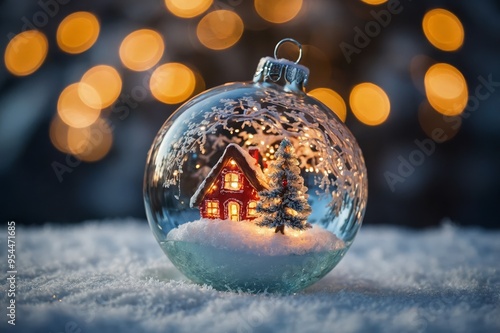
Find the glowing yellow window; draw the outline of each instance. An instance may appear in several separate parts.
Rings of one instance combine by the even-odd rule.
[[[206,212],[209,217],[216,217],[218,218],[220,216],[219,211],[219,202],[214,200],[207,200],[206,203]]]
[[[224,188],[228,190],[240,190],[242,187],[242,183],[240,177],[238,173],[231,172],[224,175]]]
[[[257,214],[257,209],[256,211],[257,206],[257,202],[255,201],[250,201],[248,204],[248,216],[251,217],[258,215]]]
[[[231,221],[239,221],[240,219],[239,212],[240,214],[240,206],[237,202],[231,201],[228,205],[229,217]]]

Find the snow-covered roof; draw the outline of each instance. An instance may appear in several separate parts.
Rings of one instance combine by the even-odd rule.
[[[258,192],[268,188],[266,176],[263,173],[258,163],[246,150],[234,143],[230,143],[226,148],[224,152],[218,161],[211,170],[207,176],[199,186],[197,190],[191,198],[190,205],[193,208],[199,206],[209,188],[210,188],[226,164],[232,159],[235,161],[250,183]]]

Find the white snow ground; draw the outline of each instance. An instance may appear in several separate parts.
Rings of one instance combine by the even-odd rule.
[[[439,228],[418,232],[392,227],[363,227],[349,252],[336,268],[317,284],[295,295],[258,295],[218,292],[209,287],[196,285],[183,279],[160,249],[145,221],[122,220],[90,223],[67,227],[17,227],[17,254],[16,327],[8,326],[6,314],[6,265],[1,265],[1,332],[170,332],[461,332],[500,332],[500,232],[457,227],[447,224]],[[6,262],[6,227],[0,233],[0,257]]]

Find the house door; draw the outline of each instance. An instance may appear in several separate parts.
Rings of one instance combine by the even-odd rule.
[[[234,201],[229,201],[228,206],[228,211],[229,219],[232,221],[239,221],[240,219],[240,204]]]

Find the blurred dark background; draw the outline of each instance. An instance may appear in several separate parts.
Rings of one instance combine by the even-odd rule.
[[[29,224],[52,222],[70,223],[93,219],[128,217],[145,218],[142,196],[142,180],[147,151],[161,125],[181,104],[167,104],[152,95],[147,83],[156,67],[177,61],[190,68],[197,81],[189,96],[226,82],[251,80],[259,59],[264,56],[272,56],[275,44],[282,38],[291,37],[304,44],[303,64],[311,70],[308,90],[327,88],[336,91],[348,105],[346,123],[357,139],[364,153],[369,179],[369,197],[364,224],[393,224],[414,227],[436,226],[445,218],[461,225],[500,227],[497,209],[500,202],[500,3],[495,0],[474,1],[404,0],[399,1],[321,0],[266,1],[234,0],[195,1],[209,6],[199,13],[176,11],[176,1],[150,0],[139,1],[127,0],[4,0],[0,6],[3,63],[0,67],[0,220]],[[111,130],[88,144],[86,156],[73,149],[68,135],[72,130],[57,117],[58,98],[65,88],[81,79],[84,72],[97,65],[110,65],[119,73],[122,83],[119,99],[101,111],[97,124],[106,122]],[[163,38],[165,48],[151,69],[135,71],[120,58],[119,47],[127,35],[138,29],[153,29]],[[99,23],[98,39],[88,49],[68,53],[58,42],[57,31],[60,24],[69,14],[85,10],[95,15]],[[380,124],[372,126],[353,114],[349,99],[353,87],[362,82],[373,82],[386,93],[390,102],[390,115]],[[18,63],[23,67],[23,47],[7,46],[16,35],[27,29],[38,29],[48,40],[48,52],[42,63],[27,74],[8,69]],[[460,89],[460,75],[429,77],[429,87],[424,85],[426,73],[431,66],[440,63],[449,64],[462,74],[465,86]],[[436,7],[444,9],[444,18],[425,25],[424,16]],[[460,30],[450,28],[446,13],[453,13],[463,28],[464,38],[460,43]],[[441,129],[448,140],[431,140],[434,129]],[[243,33],[239,36],[234,14],[241,18]],[[415,141],[433,146],[432,152],[422,149]],[[170,85],[175,87],[184,81],[176,78]],[[285,47],[282,55],[296,56]]]

